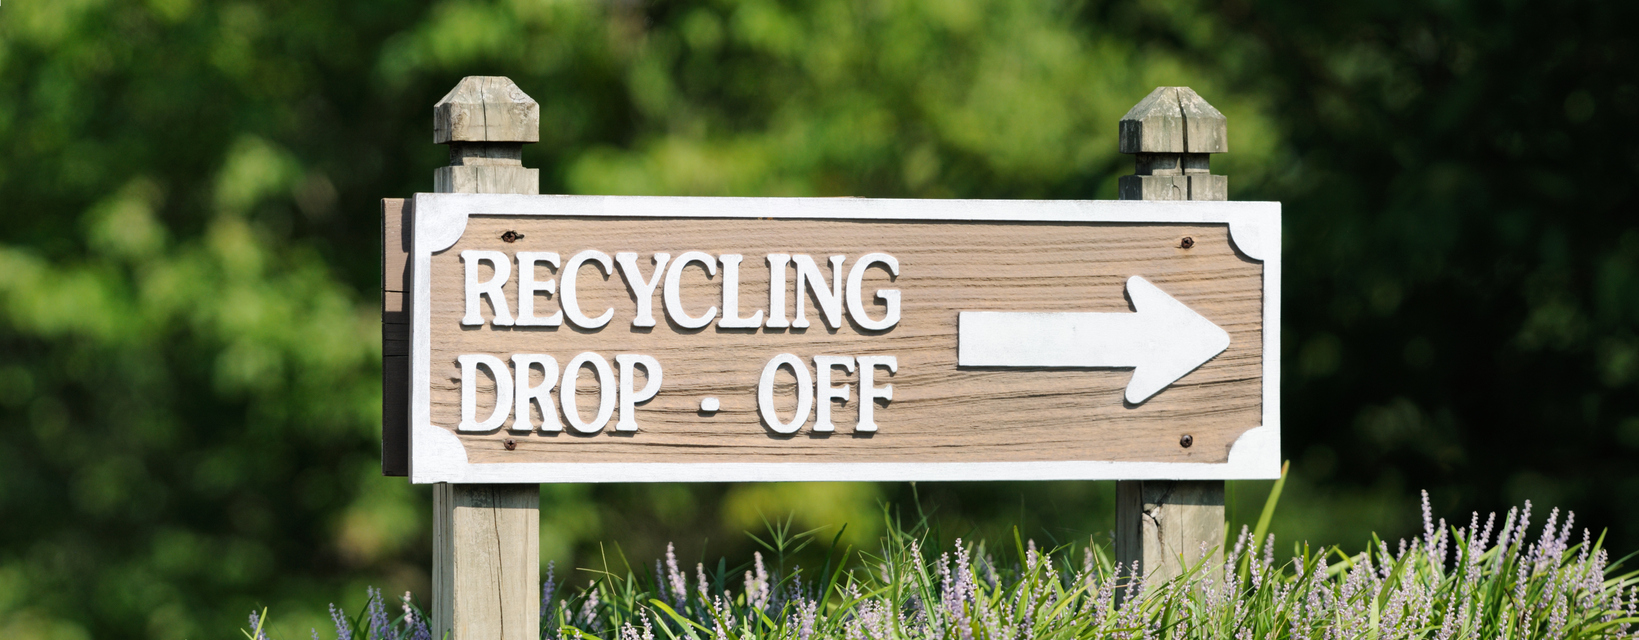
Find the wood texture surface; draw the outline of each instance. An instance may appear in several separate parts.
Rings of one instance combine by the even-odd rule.
[[[1208,200],[1220,201],[1227,200],[1227,176],[1218,175],[1191,174],[1187,175],[1136,175],[1120,176],[1118,180],[1118,195],[1125,200]]]
[[[886,222],[878,221],[516,218],[474,215],[457,245],[433,256],[431,272],[432,424],[451,429],[460,421],[460,354],[482,353],[508,360],[513,353],[544,353],[563,364],[580,352],[650,354],[664,366],[664,384],[657,398],[637,408],[638,433],[615,433],[611,426],[597,434],[496,432],[460,435],[471,462],[836,462],[1100,460],[1222,463],[1237,437],[1261,423],[1262,265],[1235,253],[1225,225]],[[464,272],[458,254],[467,249],[558,252],[563,260],[584,249],[639,252],[644,277],[650,277],[652,252],[741,254],[741,314],[769,309],[767,253],[807,253],[823,266],[827,255],[848,255],[848,266],[867,252],[887,252],[900,260],[900,276],[891,282],[880,268],[870,271],[864,289],[900,289],[904,307],[901,323],[886,332],[865,332],[850,322],[834,332],[821,324],[811,298],[807,330],[684,330],[665,320],[651,330],[632,328],[635,304],[619,271],[607,279],[592,265],[580,271],[580,305],[592,316],[614,307],[611,324],[595,332],[572,328],[462,327]],[[1123,283],[1138,274],[1231,333],[1229,349],[1140,406],[1127,406],[1121,400],[1131,369],[973,369],[956,367],[956,320],[958,311],[1130,312]],[[780,353],[792,353],[811,363],[814,355],[894,355],[900,360],[896,376],[879,370],[877,384],[892,383],[895,398],[875,411],[880,432],[853,434],[856,403],[834,404],[835,434],[814,434],[812,419],[799,433],[784,437],[762,426],[756,411],[756,382],[765,363]],[[684,273],[682,299],[691,315],[721,304],[722,273],[709,280],[697,264]],[[780,375],[781,419],[789,419],[795,401],[789,372]],[[590,419],[596,391],[589,372],[582,376],[581,415]],[[493,384],[486,377],[479,389],[482,415],[493,405]],[[558,301],[543,294],[536,298],[540,316],[558,310]],[[710,415],[699,410],[701,399],[718,397],[723,409]],[[516,272],[505,289],[511,311],[517,312]],[[837,384],[848,381],[857,400],[859,375],[837,373]],[[509,230],[525,236],[511,244],[498,239]],[[660,291],[655,292],[656,318],[663,317]],[[1180,447],[1182,434],[1192,435],[1193,447]],[[562,277],[542,269],[538,279]],[[883,309],[868,301],[873,318]]]
[[[1118,148],[1121,153],[1227,153],[1227,122],[1226,117],[1188,87],[1158,87],[1138,103],[1118,122]]]
[[[539,489],[538,485],[461,485],[440,484],[434,485],[433,637],[442,637],[449,631],[451,640],[533,640],[539,637],[539,529],[538,525]]]
[[[462,166],[438,167],[435,171],[435,191],[447,193],[506,193],[537,194],[539,187],[539,169],[516,166]]]
[[[1129,570],[1136,564],[1147,579],[1164,580],[1180,574],[1205,559],[1209,562],[1202,571],[1220,580],[1224,555],[1224,507],[1225,485],[1223,481],[1118,481],[1115,559]]]
[[[441,144],[456,142],[539,142],[539,105],[508,78],[493,76],[467,76],[434,106],[434,143]]]
[[[1227,153],[1227,118],[1189,87],[1177,87],[1179,107],[1185,122],[1185,153]]]

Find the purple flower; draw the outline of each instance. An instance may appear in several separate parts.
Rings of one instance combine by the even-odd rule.
[[[670,589],[670,599],[674,606],[680,606],[687,597],[686,576],[680,571],[673,544],[668,542],[665,558],[667,585]]]
[[[410,592],[406,591],[402,599],[402,606],[404,614],[404,625],[408,633],[408,640],[431,640],[431,630],[425,618],[417,615],[412,605],[412,596]]]
[[[757,610],[765,610],[768,606],[770,599],[770,592],[769,575],[764,566],[760,552],[754,552],[754,571],[745,571],[745,590],[747,605]]]
[[[268,640],[268,637],[262,627],[262,621],[260,615],[254,610],[249,613],[249,628],[255,635],[255,640]]]
[[[555,595],[556,586],[554,573],[555,567],[555,562],[549,562],[546,580],[543,582],[540,614],[543,619],[546,618],[550,603]]]
[[[330,606],[330,612],[337,631],[337,636],[338,640],[352,640],[352,630],[344,612],[337,607],[333,602]]]
[[[391,631],[391,622],[386,611],[384,599],[379,589],[367,588],[367,603],[366,607],[368,624],[367,637],[371,640],[387,640]]]

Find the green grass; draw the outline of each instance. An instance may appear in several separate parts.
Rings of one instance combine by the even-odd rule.
[[[1092,544],[1041,548],[1019,536],[988,543],[959,540],[940,546],[924,520],[908,525],[891,516],[877,549],[858,551],[836,546],[842,532],[831,537],[826,562],[817,566],[787,566],[787,558],[820,541],[816,531],[796,532],[779,522],[755,540],[764,548],[742,567],[680,567],[671,551],[648,572],[618,556],[606,558],[586,588],[562,589],[553,570],[543,585],[542,639],[674,640],[947,638],[957,640],[1108,638],[1626,638],[1634,635],[1639,596],[1634,573],[1619,573],[1600,541],[1585,531],[1573,539],[1574,516],[1553,511],[1532,538],[1530,504],[1501,516],[1473,517],[1465,527],[1432,521],[1424,495],[1424,535],[1391,545],[1372,536],[1369,551],[1349,556],[1338,549],[1295,545],[1290,560],[1277,565],[1274,538],[1264,535],[1282,489],[1278,482],[1254,531],[1243,529],[1230,545],[1223,565],[1198,565],[1168,582],[1145,582],[1113,562],[1105,549]],[[424,614],[405,602],[391,618],[378,591],[353,618],[334,610],[337,637],[352,640],[428,640]],[[256,615],[246,637],[259,638]]]

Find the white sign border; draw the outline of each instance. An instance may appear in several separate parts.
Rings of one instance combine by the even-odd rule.
[[[412,483],[570,483],[643,482],[1096,480],[1218,480],[1278,478],[1280,469],[1280,384],[1281,212],[1279,202],[1000,200],[929,200],[849,198],[765,198],[439,194],[418,193],[414,199],[412,256],[410,418],[410,477]],[[863,463],[469,463],[465,448],[453,432],[430,424],[430,310],[429,306],[431,254],[452,247],[463,235],[469,215],[594,217],[743,218],[1174,224],[1228,224],[1232,243],[1244,255],[1263,262],[1263,417],[1261,426],[1248,430],[1232,445],[1226,463],[1086,461]]]

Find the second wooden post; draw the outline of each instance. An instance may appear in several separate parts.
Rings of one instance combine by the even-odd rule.
[[[1227,152],[1227,125],[1225,117],[1188,87],[1159,87],[1136,105],[1119,122],[1119,151],[1135,155],[1135,175],[1120,177],[1118,197],[1123,200],[1227,200],[1227,176],[1209,174],[1210,154]],[[1136,564],[1139,574],[1151,581],[1163,581],[1175,577],[1207,556],[1207,570],[1216,572],[1223,562],[1225,482],[1221,481],[1118,481],[1115,556],[1129,570]],[[1183,447],[1189,434],[1179,434]]]
[[[540,635],[539,512],[539,484],[450,485],[441,483],[434,486],[433,637],[454,640],[536,640]],[[435,172],[435,192],[447,193],[539,194],[539,170],[522,167],[522,145],[539,141],[539,105],[506,77],[466,77],[435,106],[434,131],[436,143],[450,145],[450,164]]]

